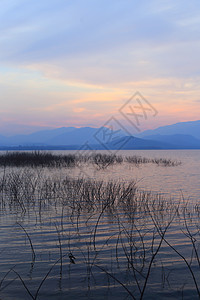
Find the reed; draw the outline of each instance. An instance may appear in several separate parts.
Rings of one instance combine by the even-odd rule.
[[[182,162],[175,160],[163,158],[156,159],[158,158],[152,159],[134,155],[132,156],[126,156],[124,157],[120,155],[110,154],[105,154],[97,153],[90,155],[79,155],[79,153],[73,154],[66,154],[64,155],[54,154],[50,152],[39,151],[21,152],[17,151],[15,152],[8,152],[0,155],[0,166],[3,167],[50,167],[54,168],[65,167],[69,167],[69,168],[78,166],[82,165],[89,163],[94,165],[99,169],[104,169],[111,165],[120,164],[126,162],[131,164],[138,165],[150,163],[156,164],[160,166],[178,166]]]
[[[100,181],[91,179],[63,177],[58,178],[39,172],[35,169],[27,169],[3,172],[3,178],[0,183],[1,190],[0,199],[4,205],[0,206],[2,212],[15,212],[17,219],[27,217],[29,213],[34,211],[35,215],[39,214],[41,221],[39,225],[42,228],[47,208],[55,213],[56,226],[54,220],[49,225],[57,238],[53,240],[58,248],[53,264],[49,265],[45,274],[41,278],[34,292],[25,275],[14,267],[6,272],[0,282],[0,291],[7,288],[12,289],[13,280],[19,279],[30,298],[35,299],[39,298],[39,293],[44,283],[47,282],[52,269],[59,264],[59,275],[64,278],[67,263],[72,269],[77,266],[79,271],[83,265],[85,269],[84,280],[88,281],[88,292],[92,285],[96,285],[100,277],[105,282],[104,274],[126,293],[127,297],[134,299],[144,299],[148,293],[154,273],[159,269],[160,275],[160,284],[165,290],[165,281],[170,281],[169,271],[165,264],[163,256],[165,251],[173,252],[184,265],[193,283],[193,287],[198,297],[200,297],[200,287],[199,283],[200,261],[199,255],[200,237],[199,221],[200,217],[200,207],[199,202],[190,207],[185,199],[174,203],[172,199],[165,199],[161,195],[139,190],[135,182]],[[170,236],[170,231],[173,231],[173,226],[179,226],[179,234],[187,239],[191,253],[188,258],[182,249],[177,248],[176,244]],[[17,223],[23,231],[28,239],[33,261],[39,260],[36,249],[31,239],[31,233],[26,228],[24,221],[23,226]],[[105,238],[102,239],[105,222],[107,224]],[[180,270],[173,270],[178,279]],[[69,251],[65,253],[65,244],[68,244]],[[11,273],[16,276],[10,279]],[[108,252],[111,256],[108,261]],[[63,260],[68,256],[68,261]]]

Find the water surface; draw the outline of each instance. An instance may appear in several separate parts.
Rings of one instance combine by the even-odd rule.
[[[12,184],[12,194],[9,189],[6,195],[1,192],[0,231],[0,299],[6,299],[77,299],[131,299],[131,295],[136,299],[140,299],[142,290],[151,260],[161,240],[158,229],[162,231],[169,225],[165,238],[174,249],[163,240],[158,253],[152,263],[151,269],[143,299],[198,299],[198,293],[192,274],[199,285],[200,279],[200,269],[195,251],[199,252],[199,208],[194,205],[199,202],[200,176],[200,150],[183,150],[147,151],[120,151],[118,155],[139,155],[151,158],[168,158],[181,160],[182,164],[175,167],[166,167],[149,164],[137,166],[128,164],[114,165],[102,170],[89,165],[78,168],[45,169],[41,170],[35,169],[27,170],[23,176],[24,169],[11,168],[1,172],[2,177],[11,174],[19,175],[17,180],[24,180],[25,184],[16,190]],[[110,196],[110,204],[118,186],[111,186],[111,193],[106,192],[102,195],[103,186],[100,190],[101,199],[92,202],[91,186],[84,185],[84,197],[79,197],[79,191],[70,190],[70,185],[59,184],[65,177],[74,178],[88,178],[106,182],[128,183],[135,180],[140,191],[152,191],[152,195],[161,194],[152,199],[150,194],[139,194],[133,202],[127,198],[118,200],[111,206],[105,204]],[[189,211],[184,208],[188,199],[195,208]],[[176,207],[172,206],[180,200],[179,214],[175,215]],[[44,281],[37,296],[37,291],[44,279]],[[189,270],[184,258],[192,268]],[[34,249],[35,258],[31,246],[31,242]],[[70,253],[76,258],[70,259]],[[149,204],[144,205],[145,201]]]

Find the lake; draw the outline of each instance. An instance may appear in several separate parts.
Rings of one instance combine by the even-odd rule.
[[[120,151],[116,154],[124,157],[136,155],[152,159],[157,158],[165,158],[182,162],[175,166],[166,166],[149,163],[135,165],[127,162],[109,165],[103,168],[89,163],[81,164],[75,167],[45,168],[27,168],[7,167],[1,169],[0,252],[0,299],[114,299],[200,299],[200,269],[199,248],[200,244],[199,227],[200,208],[199,204],[200,180],[200,150],[135,150],[133,151]],[[53,151],[60,154],[75,153],[71,151]]]
[[[116,152],[119,155],[126,156],[137,155],[149,158],[165,158],[179,160],[183,163],[175,168],[163,168],[156,165],[143,165],[136,168],[129,165],[125,169],[123,165],[115,166],[108,168],[104,171],[99,172],[95,169],[87,167],[82,173],[79,169],[74,171],[73,176],[87,176],[98,179],[115,180],[126,181],[135,180],[138,182],[138,186],[142,189],[149,190],[161,193],[166,193],[174,197],[179,197],[183,194],[185,198],[194,199],[194,201],[198,200],[200,192],[200,150],[125,150]],[[97,151],[101,153],[106,153],[102,151]]]

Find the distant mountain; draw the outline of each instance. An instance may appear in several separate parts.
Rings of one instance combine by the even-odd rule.
[[[57,128],[55,129],[38,131],[28,135],[18,135],[12,136],[7,139],[8,140],[10,145],[35,145],[49,145],[49,140],[52,140],[56,138],[60,135],[69,133],[77,129],[78,128],[72,127],[60,127],[62,128]]]
[[[7,138],[8,140],[8,138],[2,135],[0,135],[0,146],[5,145],[9,144],[8,143]]]
[[[74,130],[68,131],[53,137],[47,140],[46,143],[49,145],[81,145],[85,143],[85,142],[89,142],[91,144],[97,143],[97,141],[95,137],[95,135],[99,129],[95,128],[88,127],[85,127],[81,128],[74,128]]]
[[[129,137],[125,136],[127,137],[123,137],[113,143],[110,143],[106,145],[109,150],[118,150],[116,149],[123,150],[140,150],[148,150],[159,149],[157,150],[166,149],[172,149],[175,147],[174,146],[165,142],[158,141],[154,140],[147,140],[135,137]]]
[[[99,128],[85,127],[80,128],[72,127],[63,127],[55,129],[39,131],[31,134],[25,135],[16,135],[8,137],[0,136],[0,147],[15,147],[19,146],[24,147],[35,147],[42,146],[40,147],[51,146],[69,146],[74,145],[81,146],[87,142],[91,144],[98,144],[100,140],[100,142],[104,143],[110,140],[106,137],[112,136],[113,131],[108,128],[103,127]],[[119,138],[126,135],[121,130],[120,133],[117,133],[117,137]]]
[[[152,140],[169,144],[175,148],[192,149],[200,149],[200,140],[198,139],[197,139],[191,135],[179,134],[175,134],[173,135],[154,135],[144,136],[143,138],[147,140]]]
[[[197,139],[200,139],[200,120],[196,120],[198,121],[182,122],[180,122],[175,124],[159,127],[155,129],[151,130],[147,130],[138,135],[138,137],[142,137],[141,138],[149,136],[160,135],[171,135],[180,134],[187,135],[191,135]]]
[[[192,122],[186,122],[165,126],[152,130],[145,131],[136,137],[126,136],[125,132],[112,131],[111,129],[104,127],[99,128],[85,127],[80,128],[72,127],[64,127],[53,129],[38,131],[30,134],[22,135],[16,135],[8,137],[0,135],[0,150],[11,149],[15,150],[19,149],[23,150],[28,149],[26,150],[37,149],[35,150],[44,149],[50,150],[57,149],[78,149],[82,147],[87,143],[91,149],[171,149],[200,149],[200,121],[194,121]]]
[[[0,129],[0,135],[7,136],[11,136],[21,134],[25,135],[26,134],[30,134],[36,132],[36,131],[47,130],[53,129],[52,127],[42,126],[26,125],[20,124],[9,123],[5,124],[1,124]]]

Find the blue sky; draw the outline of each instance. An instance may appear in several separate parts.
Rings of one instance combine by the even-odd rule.
[[[100,0],[64,0],[45,0],[39,1],[25,0],[0,0],[0,87],[1,91],[0,126],[6,130],[11,124],[34,126],[47,126],[51,127],[70,126],[100,126],[112,115],[121,120],[119,109],[137,90],[156,107],[158,114],[155,118],[149,118],[142,126],[142,130],[176,122],[199,119],[200,91],[199,83],[200,75],[200,1],[146,1],[112,0],[108,1]]]

